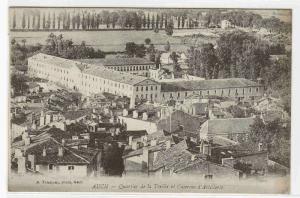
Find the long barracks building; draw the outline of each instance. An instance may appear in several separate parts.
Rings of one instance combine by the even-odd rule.
[[[108,68],[78,61],[70,60],[40,53],[33,56],[28,59],[28,72],[30,75],[42,78],[80,92],[85,95],[96,93],[106,92],[122,96],[126,96],[130,98],[130,106],[134,108],[136,98],[144,99],[156,102],[165,102],[172,99],[174,100],[183,101],[185,97],[195,94],[201,95],[204,97],[213,95],[233,98],[246,99],[260,97],[263,95],[263,87],[257,83],[246,79],[239,78],[206,80],[200,81],[180,81],[164,83],[160,83],[145,77],[131,74],[126,72],[113,70]]]

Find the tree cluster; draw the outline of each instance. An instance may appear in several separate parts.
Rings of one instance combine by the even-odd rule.
[[[146,46],[145,48],[144,44],[137,44],[133,42],[127,42],[126,45],[126,49],[125,47],[126,54],[130,57],[137,57],[141,58],[145,57],[146,53]]]
[[[256,79],[261,76],[261,74],[269,63],[269,47],[268,43],[248,33],[240,31],[231,32],[222,34],[218,40],[216,46],[209,43],[196,48],[192,47],[189,51],[189,62],[190,72],[194,75],[209,79],[216,78],[229,78],[227,77],[238,78],[236,77],[251,79]]]
[[[74,45],[73,41],[71,40],[64,40],[62,35],[56,35],[52,33],[51,33],[46,40],[46,44],[43,47],[41,51],[44,53],[51,55],[57,56],[69,59],[91,58],[103,58],[105,57],[105,53],[100,50],[95,50],[94,48],[86,46],[85,42],[84,41],[79,45]]]
[[[264,123],[260,118],[256,118],[254,122],[251,126],[248,142],[244,143],[257,146],[260,142],[269,153],[269,158],[282,164],[286,166],[290,166],[290,123],[286,126],[283,125],[280,120],[277,119],[268,123]]]

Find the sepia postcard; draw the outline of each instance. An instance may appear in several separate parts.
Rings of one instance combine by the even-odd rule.
[[[217,193],[290,194],[291,138],[291,70],[292,48],[292,9],[205,8],[97,7],[33,7],[9,7],[9,120],[8,191],[13,192],[104,192]]]

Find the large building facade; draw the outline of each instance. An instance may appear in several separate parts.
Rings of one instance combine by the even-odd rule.
[[[255,82],[245,79],[240,78],[230,79],[217,79],[211,80],[193,81],[159,82],[156,81],[143,76],[135,75],[122,71],[111,70],[104,67],[92,64],[75,61],[40,53],[33,56],[28,59],[28,72],[30,75],[45,79],[70,89],[78,91],[85,95],[106,92],[117,95],[129,97],[131,99],[130,106],[134,107],[136,99],[142,99],[155,102],[165,102],[172,100],[182,101],[187,97],[194,94],[198,94],[204,97],[211,96],[219,96],[242,99],[252,99],[262,96],[264,90],[262,86]]]

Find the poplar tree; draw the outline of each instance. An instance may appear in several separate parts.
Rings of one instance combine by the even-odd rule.
[[[16,14],[14,10],[13,17],[13,22],[12,26],[14,30],[16,27]]]
[[[26,16],[24,11],[23,13],[22,20],[22,28],[24,29],[26,26],[26,18],[25,20]]]
[[[56,23],[56,19],[55,12],[53,12],[53,18],[52,25],[52,29],[55,29]]]

